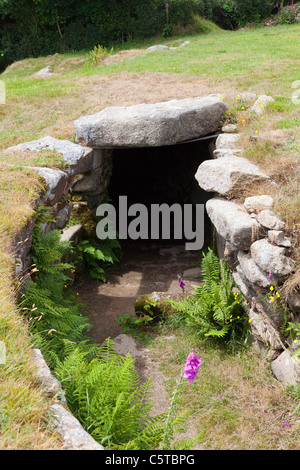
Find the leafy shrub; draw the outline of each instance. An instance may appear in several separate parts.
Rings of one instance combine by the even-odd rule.
[[[78,243],[75,249],[76,255],[76,259],[75,263],[79,263],[84,262],[86,265],[91,278],[100,280],[106,283],[106,278],[105,273],[108,267],[120,261],[121,253],[121,248],[118,240],[108,239],[104,240],[100,240],[96,238],[89,238]]]
[[[92,50],[87,53],[87,66],[90,66],[95,67],[99,65],[100,62],[113,53],[113,49],[112,47],[109,52],[106,47],[100,45],[96,45]]]
[[[247,326],[246,316],[242,304],[243,299],[241,294],[234,291],[235,284],[227,264],[223,260],[219,260],[210,248],[207,253],[203,255],[201,266],[203,275],[203,285],[197,286],[193,295],[180,302],[172,302],[173,307],[177,310],[182,320],[188,325],[196,329],[198,334],[205,337],[212,337],[218,339],[225,340],[229,343],[234,343],[241,340],[247,331],[246,324]]]
[[[293,6],[286,6],[280,11],[279,22],[281,24],[291,24],[296,22],[297,14],[296,8]]]
[[[134,365],[134,360],[129,353],[125,358],[115,352],[112,341],[108,338],[97,350],[97,354],[90,361],[87,357],[87,352],[79,346],[68,343],[65,346],[67,350],[66,359],[57,364],[56,373],[63,385],[66,394],[66,398],[71,411],[89,432],[95,440],[108,448],[120,449],[149,450],[157,448],[164,434],[164,415],[152,419],[149,415],[152,408],[152,389],[150,380],[141,385]]]

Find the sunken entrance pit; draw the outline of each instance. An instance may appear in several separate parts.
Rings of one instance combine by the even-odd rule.
[[[153,104],[143,104],[127,107],[117,107],[107,108],[96,114],[79,118],[74,123],[77,142],[83,146],[97,150],[112,152],[112,174],[107,194],[118,212],[119,196],[127,196],[127,207],[140,203],[148,208],[156,204],[171,206],[176,203],[182,207],[186,204],[192,205],[198,211],[200,205],[204,206],[209,196],[200,188],[195,176],[200,163],[210,158],[208,146],[220,128],[227,108],[221,95],[210,95],[205,97],[189,98]],[[170,229],[170,239],[175,231],[174,225]],[[175,236],[178,244],[178,230]]]

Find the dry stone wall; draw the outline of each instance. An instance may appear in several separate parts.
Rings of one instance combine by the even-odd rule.
[[[297,384],[300,380],[300,366],[293,354],[294,350],[293,343],[281,335],[281,328],[284,321],[283,314],[272,308],[272,299],[266,295],[278,286],[297,268],[290,255],[291,242],[285,235],[285,222],[273,212],[274,200],[269,194],[249,197],[239,203],[238,191],[245,183],[269,181],[269,177],[256,166],[241,156],[243,149],[239,147],[239,136],[237,126],[228,126],[223,128],[223,133],[217,139],[211,151],[211,159],[203,162],[199,167],[195,176],[201,188],[212,193],[213,197],[206,203],[206,210],[214,228],[218,255],[227,261],[232,270],[235,281],[245,299],[254,342],[259,349],[265,351],[272,362],[272,369],[277,378],[285,384]],[[274,99],[264,95],[256,98],[251,110],[260,116],[266,104]],[[299,296],[295,295],[289,305],[295,316],[299,315]]]

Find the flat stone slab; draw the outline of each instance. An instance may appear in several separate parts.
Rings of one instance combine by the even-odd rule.
[[[202,163],[200,165],[195,175],[196,180],[201,188],[208,192],[215,192],[222,195],[226,195],[237,187],[239,187],[243,184],[249,182],[262,181],[267,180],[270,178],[265,174],[255,165],[244,158],[235,156],[234,155],[220,158],[216,158],[211,160],[206,160]]]
[[[219,95],[210,95],[205,97],[190,98],[152,104],[140,104],[128,107],[109,107],[96,114],[79,118],[73,122],[78,143],[92,148],[151,147],[171,145],[211,134],[220,128],[222,118],[228,107]]]
[[[63,157],[64,164],[71,170],[71,173],[83,173],[92,169],[94,156],[93,155],[93,149],[87,149],[70,141],[57,139],[50,136],[47,136],[40,139],[33,141],[18,144],[18,145],[11,147],[7,150],[13,150],[13,149],[33,151],[54,150],[61,154]]]
[[[252,241],[253,231],[256,227],[257,223],[250,216],[243,207],[225,199],[219,198],[213,198],[206,202],[206,209],[209,217],[218,232],[226,241],[230,243],[238,249],[242,251],[246,251],[250,248]]]

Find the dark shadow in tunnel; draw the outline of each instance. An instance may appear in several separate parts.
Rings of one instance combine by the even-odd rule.
[[[184,230],[182,226],[183,238],[180,240],[174,238],[174,221],[171,217],[170,240],[163,240],[161,232],[158,240],[151,239],[151,226],[150,209],[152,204],[166,204],[170,207],[174,204],[178,204],[183,208],[185,204],[190,204],[193,208],[193,227],[195,231],[195,212],[197,204],[205,204],[211,196],[200,188],[195,178],[198,167],[203,161],[209,159],[209,144],[211,139],[162,147],[130,148],[115,149],[112,156],[113,170],[108,192],[111,203],[117,210],[117,231],[119,231],[118,220],[119,196],[127,196],[127,206],[129,207],[134,204],[142,204],[148,209],[149,219],[149,240],[143,240],[143,247],[147,242],[150,247],[156,244],[182,244],[187,241],[184,237]],[[205,232],[205,245],[209,245],[211,240],[211,225],[205,212],[204,228]],[[138,248],[140,240],[135,240],[134,242]],[[123,246],[130,245],[130,239]],[[133,219],[128,218],[128,223]]]

